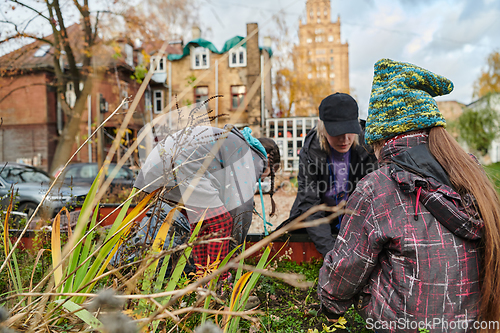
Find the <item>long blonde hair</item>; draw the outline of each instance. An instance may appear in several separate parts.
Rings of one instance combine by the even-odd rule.
[[[498,321],[500,317],[500,200],[498,194],[482,168],[461,148],[453,137],[442,127],[435,127],[430,130],[429,137],[429,150],[448,174],[451,182],[458,193],[462,195],[469,193],[476,199],[477,209],[485,224],[483,237],[484,249],[483,267],[481,274],[481,292],[480,319],[484,321]]]
[[[330,145],[327,138],[327,132],[324,123],[321,119],[318,119],[317,125],[316,126],[316,130],[318,134],[321,149],[328,153],[329,154],[331,154],[331,150]],[[352,147],[357,147],[355,146],[359,144],[359,135],[356,135],[356,137],[353,143]]]

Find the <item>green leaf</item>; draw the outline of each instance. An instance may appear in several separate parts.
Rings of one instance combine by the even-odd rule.
[[[74,312],[74,315],[81,319],[83,321],[94,329],[99,330],[103,328],[103,324],[95,317],[88,311],[79,305],[69,300],[61,299],[60,300],[53,301],[57,304],[62,304],[62,308],[63,307],[70,312]]]

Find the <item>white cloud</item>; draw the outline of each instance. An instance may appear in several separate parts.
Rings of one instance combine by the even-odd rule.
[[[396,60],[410,62],[436,72],[449,78],[455,83],[455,89],[451,94],[439,99],[456,100],[465,103],[471,103],[473,84],[485,63],[487,55],[500,46],[500,5],[499,0],[399,0],[350,0],[348,1],[331,1],[333,22],[340,14],[342,40],[349,42],[350,74],[350,84],[357,99],[362,114],[367,109],[371,87],[374,63],[381,58],[390,58]],[[246,22],[258,22],[262,32],[261,36],[273,31],[274,24],[269,19],[281,9],[285,11],[284,17],[291,27],[297,28],[298,17],[305,12],[305,0],[272,1],[256,0],[248,4],[242,0],[213,0],[210,2],[223,22],[225,28],[215,19],[211,10],[201,10],[201,19],[208,26],[212,26],[214,40],[222,40],[216,46],[235,35],[246,35]]]

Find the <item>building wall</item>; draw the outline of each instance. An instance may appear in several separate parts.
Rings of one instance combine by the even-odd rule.
[[[124,96],[130,96],[128,106],[119,110],[117,114],[106,123],[104,127],[111,129],[114,128],[119,129],[124,120],[127,112],[132,105],[134,100],[137,96],[140,85],[136,82],[131,80],[126,73],[120,72],[116,75],[113,71],[109,71],[102,79],[95,83],[91,95],[91,133],[97,128],[98,124],[103,122],[120,104]],[[145,110],[144,96],[140,96],[140,100],[127,127],[133,132],[133,136],[141,129],[148,120]],[[84,142],[88,136],[88,107],[82,113],[80,128],[80,132],[77,140],[74,146],[74,151]],[[89,162],[89,158],[88,147],[84,147],[75,158],[75,162]],[[97,162],[98,151],[97,136],[93,138],[91,145],[92,149],[92,161]],[[100,113],[100,98],[101,94],[108,104],[108,111],[104,113]],[[104,159],[109,147],[105,144],[112,139],[105,137],[103,132],[103,153]]]
[[[189,85],[195,80],[201,78],[197,85],[199,87],[204,86],[208,87],[208,96],[211,97],[217,94],[223,96],[208,102],[208,109],[214,110],[210,115],[215,115],[216,105],[219,115],[226,115],[216,121],[212,121],[212,126],[223,127],[227,122],[240,126],[251,126],[255,136],[260,136],[261,108],[261,93],[260,89],[261,57],[263,53],[265,62],[269,60],[269,54],[265,51],[260,51],[258,44],[258,33],[247,42],[247,65],[243,67],[230,67],[227,53],[222,54],[210,53],[209,62],[211,66],[207,69],[193,69],[191,65],[191,54],[178,60],[169,62],[171,67],[172,97],[174,109],[176,101],[175,96],[180,107],[192,104],[195,100],[194,87]],[[257,79],[259,87],[249,101],[247,108],[237,118],[232,105],[231,86],[246,86],[246,98],[249,98],[250,89]],[[265,79],[265,108],[272,111],[272,84],[270,73]],[[167,106],[169,102],[169,90],[161,85],[157,85],[151,89],[162,89],[164,93],[164,105]],[[247,30],[249,32],[256,28],[257,24],[249,24]],[[218,72],[218,91],[216,91],[216,61]]]
[[[18,160],[37,165],[47,170],[55,149],[56,133],[56,96],[53,88],[46,85],[50,80],[50,75],[44,72],[32,73],[32,74],[0,78],[0,116],[3,121],[0,131],[0,162],[14,162]]]
[[[55,105],[48,105],[47,88],[48,76],[45,72],[34,73],[34,74],[5,77],[0,77],[0,107],[0,113],[3,120],[3,126],[16,125],[42,124],[52,120],[52,114],[49,118],[48,109]]]
[[[338,17],[336,22],[331,22],[331,11],[330,0],[308,0],[306,4],[306,23],[299,22],[299,45],[296,46],[295,68],[304,79],[315,80],[321,79],[330,84],[332,93],[337,92],[349,93],[350,89],[349,80],[349,65],[348,42],[342,44],[340,30],[340,17]],[[303,105],[298,106],[303,109],[311,108],[316,110],[317,106]]]

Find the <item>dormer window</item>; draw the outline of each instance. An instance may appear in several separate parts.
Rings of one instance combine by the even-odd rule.
[[[154,71],[154,73],[166,73],[166,57],[161,57],[163,58],[160,58],[156,68]],[[151,56],[150,65],[150,69],[151,71],[158,57],[154,56]]]
[[[245,67],[247,63],[247,57],[246,50],[244,47],[240,46],[239,48],[235,49],[231,49],[229,52],[229,67]]]
[[[207,48],[201,47],[195,47],[197,48],[193,48],[191,52],[192,66],[193,69],[208,69],[209,67],[210,62],[209,57],[209,51]]]
[[[44,57],[49,51],[51,47],[51,45],[45,44],[46,45],[41,45],[36,52],[35,51],[34,57]]]

